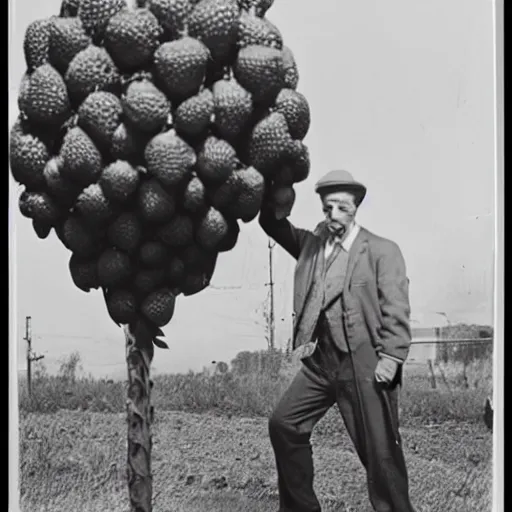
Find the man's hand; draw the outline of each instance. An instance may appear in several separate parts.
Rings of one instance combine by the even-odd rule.
[[[275,216],[277,220],[281,220],[286,218],[290,216],[293,205],[292,204],[288,204],[282,205],[275,204],[274,208]]]
[[[269,211],[278,220],[284,219],[290,216],[295,200],[295,196],[286,198],[284,202],[279,203],[276,199],[275,194],[276,190],[268,178],[265,182],[265,189],[261,209]]]
[[[375,370],[375,377],[377,382],[382,383],[388,384],[392,382],[397,372],[399,364],[394,360],[384,356],[380,356],[377,366]]]

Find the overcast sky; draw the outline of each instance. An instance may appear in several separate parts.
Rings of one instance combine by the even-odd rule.
[[[290,220],[302,227],[314,228],[322,213],[312,186],[321,175],[333,168],[346,168],[369,189],[359,213],[359,222],[371,231],[397,241],[404,254],[409,272],[413,326],[441,324],[446,321],[435,312],[445,312],[451,322],[492,324],[494,237],[494,113],[492,1],[488,0],[370,0],[363,2],[352,0],[276,0],[267,17],[281,29],[285,43],[294,51],[301,76],[299,87],[310,103],[312,122],[306,141],[312,157],[311,178],[296,187],[298,198]],[[15,262],[12,278],[15,295],[14,320],[17,326],[18,368],[25,368],[23,333],[26,315],[32,316],[34,352],[44,354],[47,367],[54,371],[61,357],[77,350],[81,353],[84,369],[97,375],[125,376],[124,334],[108,317],[100,292],[83,293],[73,286],[67,267],[69,255],[54,234],[44,241],[37,239],[30,223],[17,211],[17,186],[11,181],[11,256]],[[154,372],[197,370],[214,359],[229,361],[241,350],[265,349],[263,309],[268,290],[268,256],[267,241],[256,221],[244,226],[236,249],[220,257],[213,281],[214,287],[190,298],[179,298],[173,322],[164,328],[171,350],[156,352]],[[24,32],[29,22],[58,13],[60,0],[15,0],[11,1],[9,58],[10,127],[17,114],[16,95],[24,67],[22,44]],[[275,262],[277,337],[282,346],[290,334],[293,260],[279,248],[274,249]]]

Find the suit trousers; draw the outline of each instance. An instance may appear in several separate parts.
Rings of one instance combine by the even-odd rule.
[[[310,439],[313,428],[332,405],[337,404],[345,425],[361,461],[366,470],[369,499],[376,512],[415,512],[409,500],[408,477],[398,427],[397,387],[391,389],[376,382],[374,375],[378,357],[370,342],[360,344],[352,354],[342,352],[334,346],[330,337],[322,336],[313,354],[303,360],[303,366],[281,398],[269,420],[269,432],[276,462],[280,500],[280,512],[321,512],[321,507],[313,488],[314,469]]]

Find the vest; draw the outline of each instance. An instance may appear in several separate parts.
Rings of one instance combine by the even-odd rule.
[[[323,253],[317,258],[312,285],[304,306],[304,311],[297,332],[297,339],[302,342],[298,344],[311,342],[319,338],[321,343],[327,342],[325,340],[331,338],[337,347],[344,352],[348,351],[343,329],[341,300],[332,301],[333,294],[343,286],[347,270],[349,254],[342,248],[335,258],[327,266]],[[325,329],[329,330],[331,336],[325,336]]]

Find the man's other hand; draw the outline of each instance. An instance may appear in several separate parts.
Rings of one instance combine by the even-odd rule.
[[[380,356],[377,366],[375,370],[375,377],[377,382],[382,383],[388,384],[392,382],[397,372],[399,364],[394,360],[384,356]]]

